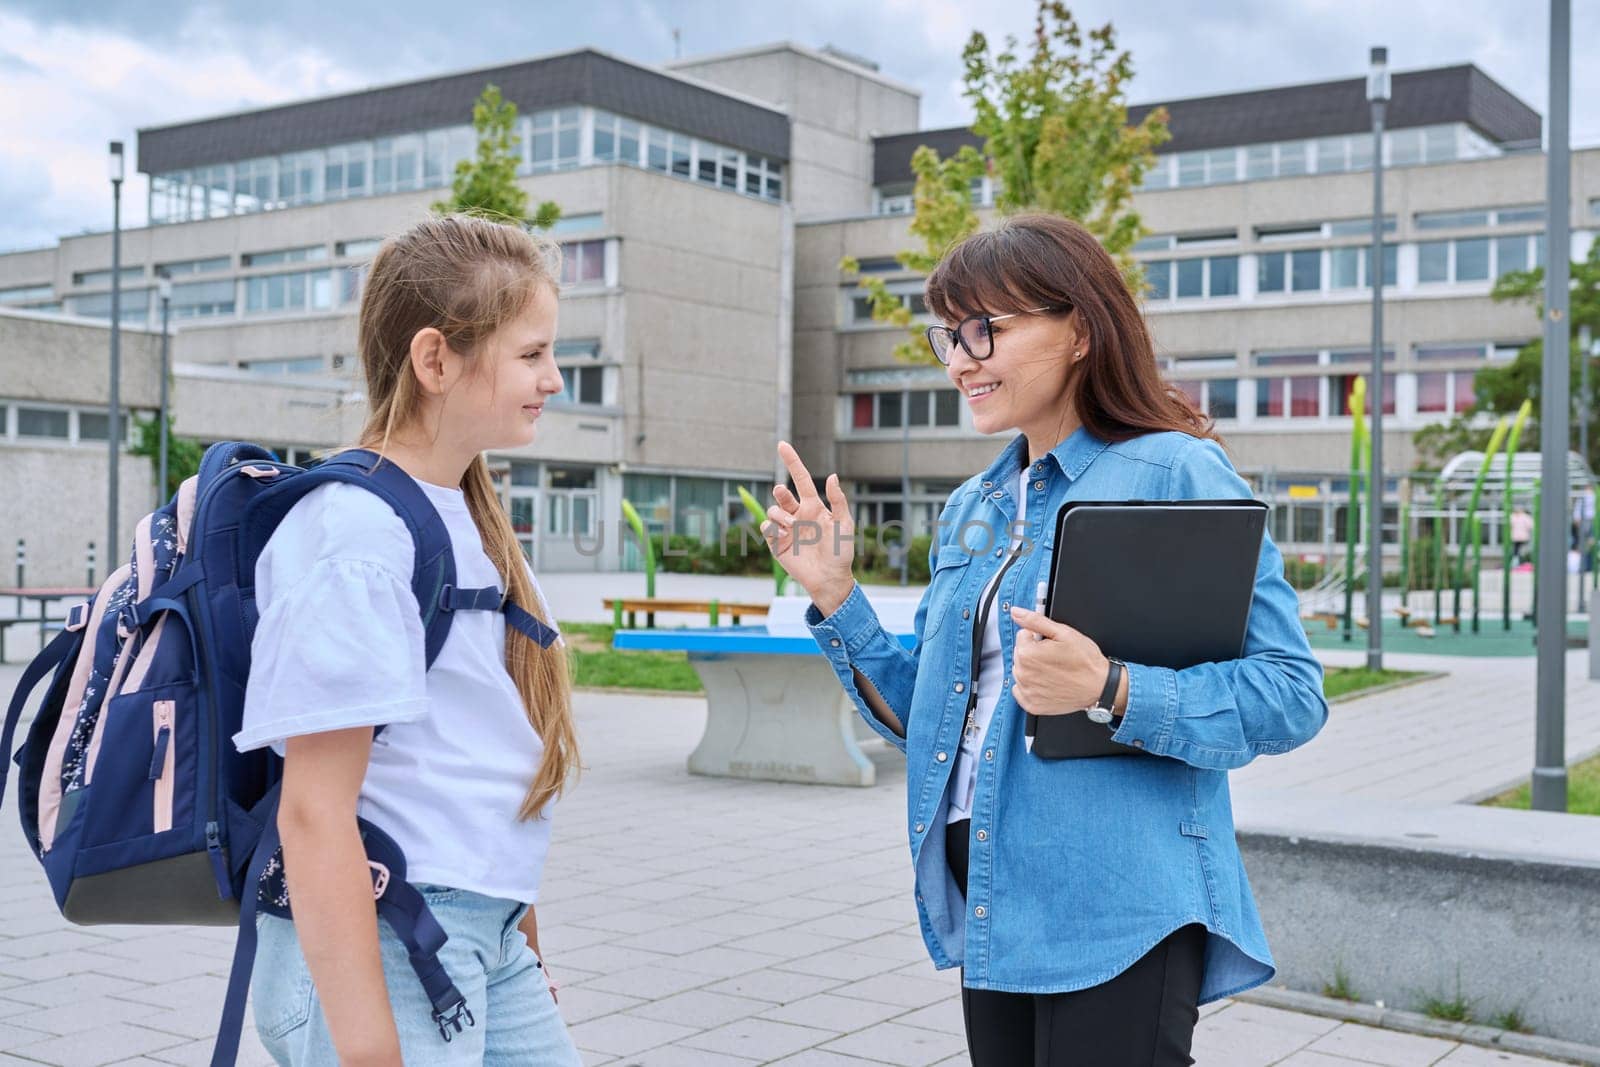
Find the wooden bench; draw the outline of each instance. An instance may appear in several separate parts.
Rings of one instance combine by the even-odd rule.
[[[623,625],[623,613],[627,613],[627,624],[630,629],[636,627],[637,612],[646,613],[646,626],[653,628],[657,612],[700,614],[707,615],[710,625],[717,626],[722,612],[730,615],[734,624],[738,624],[743,616],[766,616],[769,609],[767,604],[732,602],[722,602],[716,599],[704,600],[675,600],[659,598],[605,598],[602,604],[612,611],[614,626],[620,630]]]

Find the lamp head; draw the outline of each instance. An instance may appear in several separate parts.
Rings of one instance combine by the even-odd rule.
[[[1390,99],[1391,86],[1387,60],[1387,47],[1378,46],[1371,49],[1370,56],[1370,67],[1367,84],[1367,98],[1370,103],[1385,102]]]

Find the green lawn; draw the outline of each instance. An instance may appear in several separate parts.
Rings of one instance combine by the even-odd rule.
[[[1600,815],[1600,755],[1569,767],[1568,772],[1568,811],[1575,814]],[[1528,810],[1531,806],[1530,785],[1525,784],[1485,801],[1486,805]]]
[[[654,690],[679,693],[701,693],[699,681],[683,652],[616,650],[611,647],[615,630],[610,624],[562,622],[559,627],[576,655],[576,683],[579,687]],[[1326,672],[1325,693],[1330,699],[1364,689],[1415,676],[1420,672],[1386,671],[1379,674],[1356,668],[1331,668]]]
[[[677,693],[698,693],[703,690],[685,652],[625,650],[611,648],[615,629],[609,624],[561,622],[559,627],[574,653],[576,669],[575,685],[582,687],[656,690]]]
[[[1346,696],[1362,690],[1379,687],[1422,675],[1419,671],[1385,670],[1376,672],[1363,668],[1325,668],[1324,695],[1330,699]]]

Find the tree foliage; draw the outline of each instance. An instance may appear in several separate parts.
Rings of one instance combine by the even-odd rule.
[[[530,217],[528,193],[517,182],[517,171],[521,163],[520,138],[515,131],[517,112],[515,104],[504,99],[498,87],[489,84],[474,104],[472,122],[476,135],[476,157],[457,162],[450,199],[433,203],[432,210],[441,213],[464,213],[546,229],[560,218],[560,207],[553,201],[542,201]]]
[[[1516,412],[1524,400],[1532,400],[1535,421],[1539,416],[1544,342],[1541,335],[1523,347],[1512,362],[1479,370],[1474,381],[1475,405],[1471,412],[1418,432],[1415,441],[1422,461],[1436,467],[1461,450],[1483,450],[1492,428],[1473,416],[1481,414],[1500,415]],[[1581,355],[1577,342],[1578,330],[1586,324],[1594,336],[1600,339],[1600,242],[1594,243],[1585,259],[1571,263],[1568,319],[1572,340],[1568,355],[1574,443],[1579,412],[1587,407],[1591,424],[1588,461],[1592,469],[1600,466],[1600,426],[1596,426],[1596,415],[1600,408],[1600,365],[1591,358],[1589,396],[1581,396]],[[1492,289],[1493,300],[1531,304],[1537,322],[1544,323],[1544,269],[1537,268],[1503,275]],[[1538,435],[1531,427],[1524,436],[1537,449]]]
[[[983,140],[982,152],[968,145],[946,159],[928,146],[919,147],[912,157],[914,214],[909,230],[920,246],[898,253],[897,260],[906,270],[929,274],[949,248],[977,230],[980,221],[971,199],[974,183],[988,175],[994,181],[997,209],[1004,215],[1040,210],[1073,218],[1090,230],[1120,263],[1132,289],[1142,289],[1142,276],[1130,252],[1145,230],[1131,199],[1155,159],[1153,149],[1169,138],[1165,109],[1153,109],[1138,125],[1129,125],[1125,90],[1134,70],[1129,52],[1117,50],[1113,25],[1083,31],[1064,2],[1040,0],[1031,44],[1025,56],[1011,36],[996,53],[983,33],[974,30],[963,52],[964,95],[974,110],[973,132]],[[910,336],[895,347],[896,357],[909,362],[931,362],[906,303],[878,277],[859,280],[870,301],[873,319],[906,328]],[[840,265],[845,274],[859,278],[859,263],[847,256]]]
[[[168,419],[168,484],[160,489],[159,498],[164,502],[173,495],[184,480],[198,473],[205,449],[197,439],[177,436],[172,429],[172,420]],[[129,449],[130,454],[148,457],[151,462],[151,474],[153,483],[159,479],[160,414],[150,418],[137,418],[136,423],[137,442]]]

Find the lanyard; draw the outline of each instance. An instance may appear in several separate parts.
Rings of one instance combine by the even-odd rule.
[[[1020,544],[1014,547],[993,581],[987,594],[983,597],[974,621],[972,644],[971,665],[965,723],[963,729],[963,738],[974,740],[977,728],[975,717],[978,700],[978,685],[981,669],[982,655],[982,642],[991,610],[998,595],[1001,583],[1006,573],[1021,556],[1023,546],[1028,543],[1025,537]]]

